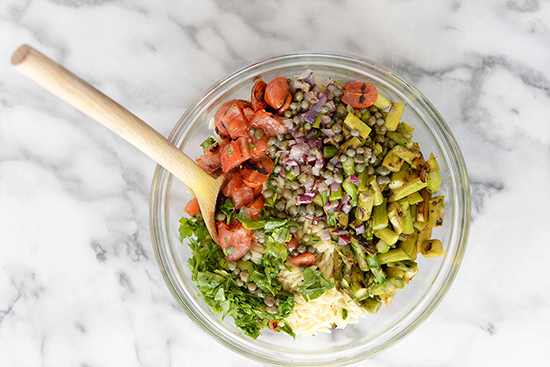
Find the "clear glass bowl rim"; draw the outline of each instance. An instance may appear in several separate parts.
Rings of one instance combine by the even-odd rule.
[[[452,261],[454,265],[441,275],[444,277],[443,285],[425,308],[421,316],[392,336],[379,346],[344,357],[340,355],[336,361],[331,355],[324,355],[323,360],[317,360],[311,365],[322,366],[331,366],[354,363],[380,352],[394,345],[408,335],[424,322],[432,313],[445,296],[457,275],[465,252],[469,233],[470,215],[470,190],[466,165],[459,147],[451,131],[440,114],[424,95],[414,86],[385,67],[368,59],[343,53],[316,51],[297,51],[269,57],[243,67],[212,85],[182,116],[170,134],[169,139],[172,143],[179,141],[193,119],[188,119],[198,107],[208,102],[220,89],[234,81],[272,64],[299,61],[335,62],[344,63],[343,68],[350,65],[359,65],[383,74],[388,79],[384,81],[417,97],[420,104],[436,123],[440,136],[451,150],[445,150],[450,156],[450,164],[453,174],[457,175],[457,182],[461,185],[457,202],[461,231]],[[173,176],[158,164],[154,173],[151,189],[150,208],[150,222],[152,242],[159,268],[169,290],[189,317],[208,334],[223,345],[240,354],[263,363],[286,366],[297,365],[284,357],[255,354],[217,333],[187,304],[184,297],[177,292],[171,273],[164,263],[166,234],[164,230],[165,226],[163,215],[166,202],[165,190]]]

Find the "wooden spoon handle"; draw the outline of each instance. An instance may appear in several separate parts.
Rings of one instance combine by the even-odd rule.
[[[214,179],[207,174],[190,158],[147,124],[117,103],[81,79],[28,45],[23,45],[17,49],[12,58],[12,63],[17,70],[60,98],[105,126],[136,147],[165,168],[194,190],[213,183]]]

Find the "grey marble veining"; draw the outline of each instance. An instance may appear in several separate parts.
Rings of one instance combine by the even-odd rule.
[[[259,366],[212,341],[180,309],[167,290],[156,264],[149,237],[148,200],[154,163],[115,136],[13,71],[8,60],[19,45],[27,42],[64,65],[137,114],[166,136],[189,105],[209,86],[227,74],[258,59],[283,52],[303,49],[345,52],[379,61],[416,85],[440,111],[453,131],[467,162],[472,191],[472,223],[468,250],[458,277],[442,304],[423,325],[392,349],[356,365],[367,366],[547,366],[550,355],[550,295],[544,261],[550,254],[550,231],[548,223],[550,168],[550,2],[530,0],[441,0],[377,2],[371,1],[207,1],[5,0],[0,3],[0,234],[0,366],[219,366]]]

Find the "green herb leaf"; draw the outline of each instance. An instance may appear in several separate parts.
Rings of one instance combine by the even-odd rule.
[[[226,216],[226,223],[229,223],[233,217],[233,216],[235,212],[235,208],[233,202],[230,198],[226,198],[226,199],[223,204],[219,207],[221,212],[223,212]]]
[[[320,271],[311,269],[306,267],[303,272],[304,284],[303,286],[299,287],[298,291],[300,292],[306,301],[318,298],[323,294],[334,287],[334,283],[326,279]]]
[[[211,146],[213,144],[217,142],[213,137],[209,137],[200,144],[201,147],[203,148],[207,148]]]
[[[182,218],[180,228],[181,240],[188,239],[188,244],[194,254],[188,261],[188,265],[198,289],[206,303],[211,306],[213,311],[221,314],[222,318],[229,317],[233,318],[236,326],[243,330],[245,334],[255,339],[261,334],[261,330],[269,325],[269,321],[282,321],[293,311],[294,301],[292,294],[283,290],[282,286],[276,278],[280,270],[279,263],[274,257],[263,257],[258,265],[247,261],[249,274],[263,292],[273,294],[280,302],[277,315],[273,315],[267,312],[265,304],[261,295],[252,295],[243,288],[236,285],[237,276],[229,270],[227,262],[222,251],[209,235],[203,220],[196,218]],[[294,333],[288,325],[280,330],[294,337]]]
[[[347,319],[348,315],[348,310],[344,308],[342,310],[342,319],[345,320]]]

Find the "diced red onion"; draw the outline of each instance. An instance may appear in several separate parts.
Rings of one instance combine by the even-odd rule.
[[[351,182],[356,185],[358,186],[359,184],[359,182],[356,176],[354,175],[350,175],[350,182]]]
[[[293,172],[296,177],[298,177],[300,173],[300,167],[297,165],[293,167]]]
[[[308,204],[312,202],[313,198],[306,195],[297,195],[296,198],[296,203],[299,204]]]
[[[309,146],[308,145],[303,143],[298,143],[300,144],[296,144],[291,148],[290,153],[290,157],[296,159],[296,160],[301,159],[304,154],[306,154],[306,149],[309,150]]]
[[[338,190],[340,186],[340,184],[336,182],[333,182],[331,186],[331,190],[334,191],[338,191]]]
[[[343,203],[341,200],[335,209],[337,211],[341,211],[343,204]]]
[[[310,91],[311,92],[304,93],[304,100],[305,100],[311,103],[312,101],[316,102],[317,98],[314,92]]]
[[[289,129],[293,128],[294,124],[292,119],[284,119],[280,122],[288,129]]]
[[[299,77],[298,79],[304,79],[313,74],[313,71],[310,69],[308,69],[303,72],[302,73]]]
[[[328,90],[332,92],[338,88],[335,84],[331,83],[327,85],[326,88]]]
[[[342,207],[342,212],[345,214],[349,214],[350,210],[351,212],[352,206],[348,204],[344,204]]]
[[[327,137],[331,138],[335,136],[334,132],[330,129],[321,129],[321,130]]]
[[[314,87],[315,85],[314,78],[313,80],[312,71],[311,73],[304,78],[304,79],[310,86]]]
[[[322,95],[318,101],[312,105],[308,111],[304,114],[304,120],[308,122],[313,124],[322,107],[326,101],[326,97],[323,93]]]
[[[335,156],[329,160],[329,163],[333,164],[335,166],[340,163],[340,162],[337,156]]]
[[[304,92],[308,92],[310,89],[310,85],[304,81],[299,79],[295,80],[294,80],[289,83],[289,88],[292,93],[295,93],[298,89],[303,91]]]
[[[319,139],[311,139],[307,141],[308,145],[312,148],[322,148],[322,141]]]
[[[312,221],[314,220],[314,215],[312,214],[305,214],[305,218]]]
[[[313,199],[316,195],[316,193],[308,191],[309,192],[305,192],[303,195],[310,197]]]
[[[315,93],[319,93],[319,87],[316,85],[314,85],[312,89],[313,92]]]
[[[319,220],[318,218],[314,217],[312,220],[312,225],[316,225],[315,226],[318,224]]]
[[[320,192],[324,192],[328,190],[328,186],[327,186],[326,182],[321,182],[317,187],[318,191]]]
[[[286,179],[286,176],[285,176],[283,171],[281,171],[283,170],[279,171],[279,176],[284,179]]]
[[[326,115],[322,115],[321,118],[321,124],[324,125],[325,125],[331,122],[331,118],[330,117]]]
[[[346,246],[350,241],[349,237],[345,236],[340,236],[337,244],[340,246]]]
[[[339,236],[346,235],[348,234],[347,230],[341,229],[336,229],[332,231],[332,233]]]
[[[327,99],[332,100],[334,96],[332,92],[333,91],[328,90],[324,93],[326,93]]]
[[[365,228],[364,224],[359,225],[361,226],[356,227],[356,234],[359,235],[365,233]]]
[[[333,213],[334,211],[334,207],[331,203],[330,201],[327,201],[326,205],[325,203],[325,208],[328,214],[329,213]]]
[[[330,233],[328,229],[326,229],[319,232],[318,231],[319,237],[320,237],[322,241],[330,241],[331,239]]]
[[[325,180],[325,184],[327,185],[327,189],[334,183],[334,179],[333,177],[329,177],[329,178]]]
[[[342,165],[340,161],[338,160],[339,161],[335,164],[333,165],[337,168],[342,168]]]
[[[327,106],[328,107],[330,112],[335,112],[337,108],[335,102],[331,100],[332,101],[328,101],[325,106]]]
[[[319,176],[320,174],[320,168],[316,166],[314,166],[311,171],[314,176]]]

